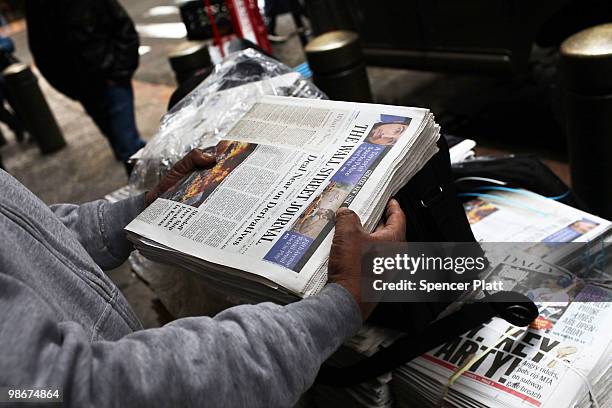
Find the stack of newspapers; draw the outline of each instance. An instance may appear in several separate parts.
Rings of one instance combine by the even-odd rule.
[[[313,390],[318,407],[352,406],[357,407],[531,407],[535,408],[580,407],[612,407],[611,383],[612,379],[612,243],[611,222],[527,191],[494,187],[464,204],[466,214],[475,236],[491,260],[496,261],[489,255],[500,247],[506,254],[517,247],[524,252],[520,257],[506,258],[490,271],[489,279],[504,280],[504,289],[527,293],[539,306],[540,316],[527,328],[516,328],[498,317],[476,328],[398,368],[391,373],[351,387],[335,388],[316,385]],[[388,346],[401,336],[410,335],[366,324],[355,337],[346,342],[330,361],[336,365],[347,366]]]
[[[210,149],[216,156],[217,164],[212,169],[195,172],[158,199],[126,227],[129,237],[141,253],[151,260],[182,266],[196,273],[212,287],[247,301],[269,300],[288,301],[318,293],[327,281],[327,263],[333,235],[335,213],[341,207],[348,207],[356,212],[367,230],[372,230],[381,218],[388,200],[420,170],[437,151],[439,132],[432,113],[425,109],[271,96],[265,96],[241,118],[218,144]]]
[[[394,406],[393,394],[391,385],[392,377],[391,372],[356,385],[345,387],[338,387],[316,384],[312,390],[317,407],[348,407],[389,408]],[[343,367],[357,363],[365,356],[371,356],[391,344],[403,334],[366,323],[355,336],[350,339],[329,359],[328,364]]]
[[[612,321],[609,308],[612,292],[593,285],[586,285],[580,292],[576,300],[566,303],[556,302],[538,303],[540,315],[527,330],[514,327],[500,319],[495,319],[435,349],[394,371],[392,384],[398,406],[417,407],[547,407],[551,408],[574,407],[611,407],[610,382],[612,378],[610,332]]]
[[[484,249],[500,247],[500,242],[520,243],[522,255],[508,256],[492,270],[489,278],[504,280],[504,289],[525,292],[538,306],[541,315],[527,328],[516,328],[500,318],[496,318],[431,351],[394,371],[391,383],[398,406],[417,407],[592,407],[611,407],[612,353],[612,255],[611,222],[527,191],[493,187],[464,205],[472,230]]]

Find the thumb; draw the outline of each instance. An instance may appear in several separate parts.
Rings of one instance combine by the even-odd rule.
[[[195,167],[202,168],[210,168],[216,163],[216,159],[214,155],[209,153],[206,153],[200,149],[194,149],[192,152],[193,156],[192,160]]]
[[[364,232],[359,216],[353,211],[345,207],[341,207],[336,213],[336,217],[335,232],[336,236],[349,236],[353,234],[363,233]]]
[[[340,208],[336,214],[336,218],[335,231],[331,246],[329,262],[329,270],[330,276],[336,275],[346,277],[347,265],[351,265],[359,254],[361,241],[360,239],[364,234],[362,226],[358,216],[352,211],[347,208]]]
[[[184,157],[180,160],[173,166],[173,170],[178,173],[183,174],[189,173],[197,168],[208,168],[215,164],[215,157],[212,155],[204,152],[200,149],[193,149]]]
[[[398,201],[394,199],[391,199],[388,204],[386,210],[386,221],[377,227],[374,233],[371,234],[371,237],[377,240],[384,241],[405,241],[406,233],[406,218],[405,214],[402,210]]]

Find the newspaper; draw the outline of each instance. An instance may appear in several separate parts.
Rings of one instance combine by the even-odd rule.
[[[464,204],[464,208],[477,242],[587,242],[598,236],[604,231],[610,228],[611,222],[526,190],[499,188],[484,192],[481,196]]]
[[[334,227],[334,213],[342,206],[351,208],[359,215],[366,229],[373,229],[381,217],[387,201],[435,154],[439,131],[431,113],[426,109],[265,96],[248,111],[213,149],[218,164],[212,169],[195,172],[158,199],[126,227],[128,235],[143,254],[151,259],[176,263],[198,272],[202,277],[227,290],[273,295],[283,292],[302,297],[317,293],[326,282],[326,268]]]
[[[446,386],[451,392],[445,394],[452,401],[459,393],[487,406],[570,407],[577,403],[589,388],[596,389],[610,363],[610,329],[612,325],[611,290],[588,284],[578,294],[574,302],[539,303],[540,315],[527,329],[516,329],[502,319],[495,319],[425,354],[399,370],[396,378],[410,381],[413,376],[422,374],[431,378],[437,389],[432,405],[443,399]],[[449,377],[478,352],[485,354],[449,388]],[[505,337],[511,330],[513,335]]]
[[[519,262],[513,258],[492,268],[491,276],[504,279],[504,289],[526,291],[540,309],[539,317],[527,328],[516,328],[502,319],[496,318],[429,352],[395,371],[392,383],[400,406],[519,407],[585,407],[597,400],[600,407],[611,406],[610,389],[612,342],[612,300],[610,260],[597,259],[597,265],[589,265],[589,279],[582,279],[569,272],[571,265],[584,255],[567,249],[586,247],[559,243],[588,242],[601,250],[598,255],[609,254],[612,241],[609,221],[527,191],[498,190],[484,192],[474,200],[465,203],[464,207],[474,233],[488,255],[489,242],[521,242],[524,253]],[[469,368],[453,382],[450,378],[469,363]]]
[[[450,161],[452,165],[456,164],[472,159],[475,155],[474,149],[477,143],[470,139],[463,139],[453,136],[446,136],[449,148]]]

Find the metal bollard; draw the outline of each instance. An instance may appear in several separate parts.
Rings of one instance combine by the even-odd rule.
[[[360,7],[352,0],[306,0],[304,3],[306,14],[310,22],[311,29],[315,36],[334,30],[346,30],[357,31],[357,25],[356,23],[357,17],[360,12]]]
[[[189,41],[181,44],[175,48],[169,53],[168,58],[171,66],[175,74],[176,80],[179,85],[194,75],[198,70],[206,68],[211,65],[211,60],[206,43],[202,42]]]
[[[605,218],[612,219],[612,182],[609,178],[612,174],[612,23],[591,27],[573,35],[564,41],[561,46],[561,75],[564,92],[564,103],[572,181],[573,187],[577,195],[583,199],[591,211]]]
[[[39,87],[37,78],[28,65],[21,63],[16,63],[7,67],[3,72],[4,77],[9,91],[12,98],[12,104],[18,116],[23,120],[25,128],[32,136],[37,143],[42,154],[48,154],[62,149],[66,144],[63,135],[47,102]]]
[[[313,82],[333,100],[340,100],[358,102],[372,102],[372,97],[365,64],[359,42],[359,38],[356,33],[349,31],[332,31],[319,36],[310,41],[305,48],[306,55],[313,74]]]

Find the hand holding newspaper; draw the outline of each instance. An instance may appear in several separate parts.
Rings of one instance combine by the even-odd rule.
[[[317,293],[327,281],[327,263],[333,234],[335,213],[339,207],[349,207],[359,215],[366,230],[372,230],[380,219],[388,200],[436,153],[439,128],[427,109],[266,96],[239,120],[222,141],[212,148],[217,160],[215,168],[196,172],[158,199],[126,227],[129,237],[143,254],[153,260],[181,265],[195,272],[218,289],[241,296],[245,299],[285,301]]]

